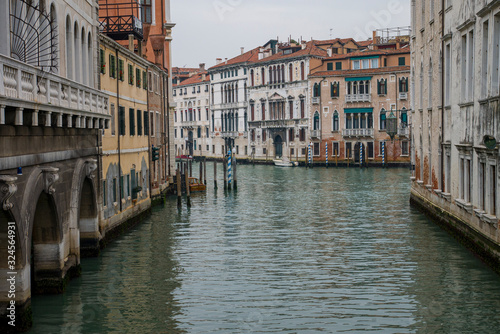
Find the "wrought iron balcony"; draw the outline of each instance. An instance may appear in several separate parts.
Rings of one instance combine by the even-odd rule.
[[[356,129],[343,129],[343,136],[346,137],[373,137],[374,135],[374,129],[372,128],[360,128]]]
[[[99,18],[100,24],[99,28],[102,33],[115,40],[127,40],[131,34],[136,38],[142,40],[144,36],[142,22],[140,18],[141,10],[141,6],[137,0],[116,0],[99,0]]]

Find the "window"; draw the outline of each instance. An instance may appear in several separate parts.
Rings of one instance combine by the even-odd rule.
[[[299,132],[299,140],[302,142],[304,142],[306,138],[305,133],[305,129],[303,128],[301,128]]]
[[[143,116],[144,131],[144,135],[149,136],[149,115],[148,111],[144,111],[143,114],[144,118]]]
[[[461,72],[462,76],[461,81],[461,87],[462,101],[470,101],[473,97],[474,68],[474,31],[472,30],[462,35],[461,64]]]
[[[142,71],[142,79],[143,89],[146,90],[147,90],[148,86],[147,78],[147,74],[146,71]]]
[[[320,124],[319,113],[317,110],[314,115],[313,131],[314,130],[319,130],[320,128]]]
[[[119,135],[125,135],[125,107],[120,106],[119,109]]]
[[[137,110],[137,134],[138,136],[142,136],[143,131],[142,118],[142,112],[141,110]]]
[[[333,71],[333,63],[327,63],[327,71]]]
[[[114,136],[116,131],[115,111],[115,105],[113,104],[110,105],[111,124],[111,135]]]
[[[401,126],[403,127],[407,127],[408,123],[408,116],[407,111],[404,107],[401,111]]]
[[[109,74],[111,78],[115,78],[116,80],[116,59],[114,55],[110,54],[109,56],[110,68]]]
[[[122,59],[118,59],[118,78],[120,81],[124,81],[124,61]]]
[[[261,107],[262,109],[262,120],[263,120],[267,119],[265,117],[265,103],[262,103]]]
[[[176,90],[174,88],[173,93],[174,98],[176,95]]]
[[[368,142],[367,145],[367,155],[368,159],[373,159],[374,157],[374,143],[372,142]]]
[[[358,60],[354,60],[353,63],[353,69],[355,70],[359,70],[360,68],[360,61]]]
[[[151,0],[141,0],[142,12],[142,23],[152,24],[152,15]]]
[[[304,62],[301,62],[301,80],[305,80],[305,66]]]
[[[112,188],[113,192],[112,194],[113,202],[116,203],[117,201],[117,179],[115,178],[113,178],[113,183],[112,187],[114,188]]]
[[[399,79],[399,92],[403,93],[407,93],[408,91],[408,78],[404,77]]]
[[[398,60],[398,65],[401,66],[405,66],[406,64],[406,58],[404,57],[399,57]]]
[[[342,62],[336,62],[336,70],[342,70]]]
[[[135,110],[131,108],[129,110],[129,122],[130,136],[134,136],[135,134]]]
[[[197,138],[201,138],[201,127],[198,127],[197,130]]]
[[[483,37],[482,48],[483,50],[482,54],[481,77],[481,94],[483,98],[487,97],[488,91],[488,76],[489,78],[488,69],[488,61],[489,49],[490,47],[488,42],[489,38],[489,21],[485,21],[483,24]]]
[[[339,131],[339,115],[336,109],[333,115],[333,119],[332,130],[335,131]]]
[[[349,159],[352,158],[352,143],[350,142],[346,142],[345,145],[345,150],[346,148],[345,154],[345,158]]]
[[[339,96],[339,82],[334,82],[332,83],[331,84],[331,97],[334,98],[338,98]]]
[[[107,194],[106,189],[107,191],[106,186],[106,180],[103,180],[103,206],[106,207],[107,205],[107,197],[106,199]]]
[[[128,81],[129,85],[133,85],[134,83],[134,74],[133,65],[129,64],[128,67]]]
[[[407,141],[402,141],[401,144],[401,151],[403,156],[408,156],[409,154],[409,142]]]
[[[302,120],[304,117],[305,119],[305,103],[304,99],[301,99],[300,102],[300,110]]]
[[[136,70],[136,87],[141,88],[141,71],[138,67]]]
[[[314,143],[313,144],[313,155],[315,156],[319,156],[320,154],[320,143],[316,142]]]
[[[313,89],[313,97],[320,97],[321,95],[321,88],[320,84],[316,83],[315,82]]]
[[[385,109],[382,109],[380,113],[380,130],[385,130],[386,128],[386,113]]]
[[[377,80],[377,89],[378,95],[386,95],[387,93],[387,79],[379,79],[381,80]]]
[[[338,157],[340,156],[339,143],[340,142],[333,142],[332,145],[332,156]]]
[[[105,74],[106,72],[105,65],[106,67],[105,56],[105,51],[102,49],[100,49],[100,72],[101,74]]]
[[[263,129],[262,132],[262,140],[264,143],[267,139],[267,134],[265,129]]]
[[[497,184],[497,180],[496,165],[490,165],[490,174],[489,172],[490,180],[490,193],[489,210],[488,210],[490,215],[495,216],[496,216],[496,210]]]
[[[445,83],[444,81],[445,89],[445,105],[450,105],[450,98],[451,78],[451,45],[448,43],[445,48],[445,62],[444,66],[445,74]]]
[[[377,58],[373,59],[371,61],[371,68],[379,68],[379,59]]]

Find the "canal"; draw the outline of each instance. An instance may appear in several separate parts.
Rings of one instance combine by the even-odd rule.
[[[64,295],[36,296],[32,299],[34,322],[32,333],[335,333],[343,332],[416,333],[496,333],[500,327],[500,277],[424,216],[409,206],[409,172],[405,169],[282,169],[271,166],[242,166],[238,167],[239,191],[226,192],[221,188],[214,190],[213,181],[209,179],[207,193],[192,196],[192,208],[177,209],[175,198],[169,199],[163,207],[154,208],[151,218],[110,244],[98,258],[82,259],[82,277],[72,281]],[[208,164],[208,175],[213,176],[212,164]]]

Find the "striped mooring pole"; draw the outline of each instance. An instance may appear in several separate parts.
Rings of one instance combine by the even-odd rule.
[[[364,144],[360,143],[360,168],[364,167],[363,166],[363,145]]]
[[[308,156],[309,160],[309,165],[312,165],[312,144],[309,144],[309,150],[308,148],[309,158]]]
[[[385,142],[380,143],[382,144],[382,159],[383,167],[385,167]]]
[[[228,166],[228,188],[231,189],[231,182],[232,178],[231,165],[232,160],[231,157],[231,150],[229,150],[228,155],[228,162],[227,160]]]
[[[328,143],[325,143],[326,153],[326,166],[328,169]]]

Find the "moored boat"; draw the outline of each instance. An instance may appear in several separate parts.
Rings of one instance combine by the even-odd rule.
[[[206,189],[206,185],[202,182],[200,182],[197,178],[193,177],[190,177],[188,178],[189,182],[190,192],[198,192],[205,191]]]

